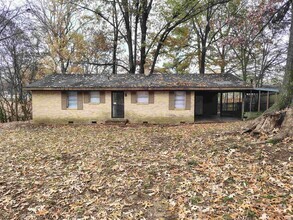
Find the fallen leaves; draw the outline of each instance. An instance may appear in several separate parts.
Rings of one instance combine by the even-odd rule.
[[[292,216],[292,138],[286,138],[282,143],[269,143],[261,142],[250,136],[237,133],[243,123],[167,126],[106,126],[102,125],[88,126],[36,126],[32,125],[3,129],[0,134],[0,219],[20,218],[35,219],[39,218],[54,219],[190,219],[233,219],[237,218],[288,219]]]

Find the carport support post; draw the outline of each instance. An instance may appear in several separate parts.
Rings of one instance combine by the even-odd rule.
[[[234,91],[233,93],[233,111],[235,111],[235,106],[234,95]]]
[[[241,114],[241,118],[243,121],[244,114],[245,108],[244,110],[245,106],[245,94],[246,93],[242,92],[242,105]]]
[[[223,97],[223,93],[221,91],[220,96],[220,116],[222,116],[222,107],[223,99],[222,101]]]
[[[261,104],[260,106],[261,100],[261,91],[259,91],[258,98],[258,112],[260,112],[260,110]]]
[[[251,113],[252,109],[252,91],[250,89],[250,103],[249,110]]]
[[[267,98],[266,109],[270,108],[269,107],[269,105],[270,93],[271,92],[267,91]]]

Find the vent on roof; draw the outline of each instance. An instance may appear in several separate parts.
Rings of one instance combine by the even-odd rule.
[[[68,121],[68,124],[73,124],[75,122],[71,121]]]
[[[90,122],[93,124],[97,124],[97,122],[95,121]]]

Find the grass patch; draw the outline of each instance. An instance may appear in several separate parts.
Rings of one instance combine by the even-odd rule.
[[[232,197],[226,196],[222,198],[222,200],[224,203],[233,202],[234,202],[234,199]]]
[[[192,160],[188,160],[187,163],[188,166],[197,166],[198,164],[198,162],[194,159],[190,159]]]
[[[271,144],[275,145],[281,142],[279,141],[281,140],[275,139],[269,139],[267,142]]]
[[[244,114],[244,118],[246,118],[246,120],[252,120],[262,115],[264,113],[262,112],[245,112]]]
[[[253,219],[257,217],[255,212],[253,210],[247,209],[245,212],[246,217],[250,219]]]
[[[202,198],[198,196],[194,196],[190,198],[190,201],[192,205],[196,205],[202,202]]]

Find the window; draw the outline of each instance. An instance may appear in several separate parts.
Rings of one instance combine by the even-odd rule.
[[[68,99],[67,108],[72,109],[77,109],[77,92],[75,91],[69,91],[67,95],[68,95]]]
[[[100,103],[100,92],[98,91],[91,91],[90,94],[90,103]]]
[[[175,94],[175,109],[185,109],[186,105],[186,92],[184,91],[176,91]]]
[[[148,91],[138,91],[137,94],[137,103],[148,104],[149,102],[149,96]]]

